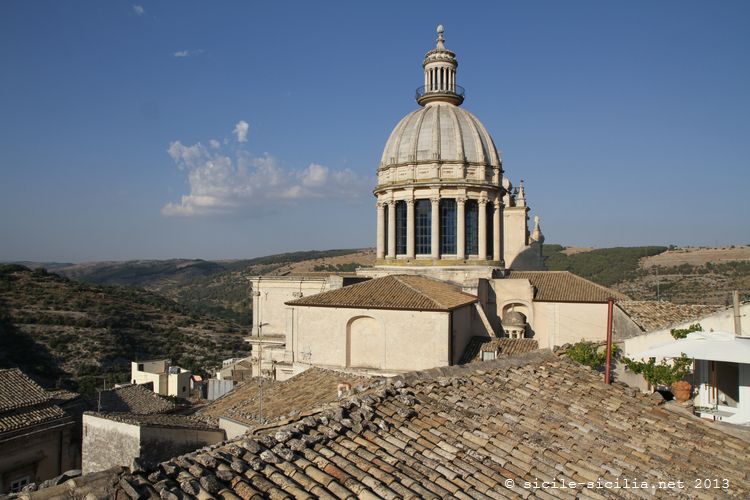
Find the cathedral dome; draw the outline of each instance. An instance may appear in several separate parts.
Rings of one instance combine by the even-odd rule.
[[[393,165],[421,162],[467,163],[495,167],[500,167],[500,159],[490,134],[482,124],[473,114],[451,103],[434,102],[407,115],[396,125],[385,146],[381,159],[381,167]]]

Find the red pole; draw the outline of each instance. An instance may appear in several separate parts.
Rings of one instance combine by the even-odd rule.
[[[613,314],[613,310],[614,298],[608,298],[608,312],[607,327],[606,350],[606,359],[605,378],[604,382],[609,385],[610,383],[611,364],[612,350],[612,332]]]

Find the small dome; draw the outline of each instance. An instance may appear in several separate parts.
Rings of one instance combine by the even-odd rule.
[[[515,326],[522,327],[526,325],[526,317],[522,313],[512,310],[511,310],[504,313],[502,319],[502,323],[504,327],[513,327]]]
[[[490,135],[482,124],[474,115],[462,108],[446,103],[436,103],[419,109],[407,115],[396,125],[387,142],[381,160],[381,166],[437,160],[444,162],[471,163],[499,167],[500,161],[497,151]]]

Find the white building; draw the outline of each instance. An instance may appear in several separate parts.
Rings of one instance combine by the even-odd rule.
[[[161,395],[170,396],[176,396],[182,398],[189,398],[191,372],[177,366],[170,366],[169,360],[162,359],[160,360],[153,360],[135,361],[131,363],[131,382],[134,384],[153,384],[153,391]]]

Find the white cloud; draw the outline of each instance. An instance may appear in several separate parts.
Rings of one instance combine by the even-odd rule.
[[[173,56],[177,58],[185,58],[197,55],[202,54],[206,51],[203,49],[197,49],[195,50],[183,50],[177,51],[173,53]]]
[[[236,135],[238,142],[247,142],[247,136],[249,128],[249,124],[244,120],[240,120],[235,126],[235,127],[232,133]]]
[[[243,149],[235,150],[210,139],[208,149],[200,143],[187,146],[180,141],[171,142],[167,151],[179,169],[187,172],[189,193],[181,196],[179,202],[169,202],[160,210],[164,216],[215,216],[242,213],[256,215],[298,203],[303,200],[358,199],[369,194],[369,189],[375,180],[360,176],[348,169],[334,169],[315,163],[301,169],[291,169],[283,167],[276,158],[268,154],[256,158]]]
[[[143,15],[145,13],[145,9],[144,8],[142,5],[134,5],[132,6],[135,13],[139,16]]]

